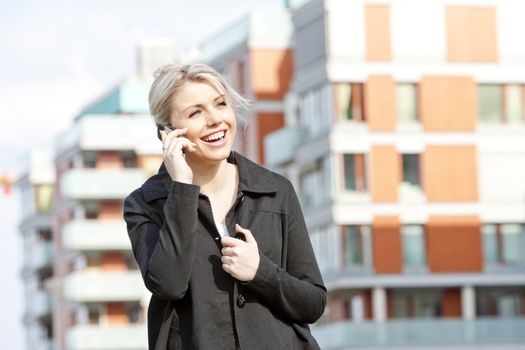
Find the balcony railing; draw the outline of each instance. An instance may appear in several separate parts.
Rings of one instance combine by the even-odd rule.
[[[125,168],[123,169],[72,169],[65,173],[60,182],[60,190],[63,197],[66,198],[79,200],[96,199],[121,199],[127,196],[133,190],[141,185],[145,180],[145,176],[142,170],[138,169]]]
[[[122,220],[74,220],[66,224],[63,229],[63,244],[66,249],[77,251],[104,250],[131,250],[131,245],[127,233],[125,222]]]
[[[65,297],[71,301],[79,302],[128,301],[133,301],[142,299],[147,293],[139,271],[100,271],[96,270],[90,271],[84,271],[74,272],[65,278],[64,287],[64,291]]]
[[[305,132],[301,129],[297,127],[284,127],[267,135],[264,141],[265,151],[266,165],[270,166],[274,166],[288,162],[292,160],[296,150],[304,138]]]
[[[525,318],[509,318],[507,319],[478,319],[471,321],[465,321],[457,319],[441,319],[395,320],[381,323],[367,322],[358,323],[352,322],[341,322],[312,328],[312,331],[322,349],[351,349],[357,347],[374,347],[397,346],[401,347],[415,346],[419,347],[432,346],[455,345],[458,350],[460,345],[468,345],[471,350],[475,345],[504,344],[512,343],[525,345]]]
[[[34,297],[30,304],[32,305],[32,309],[27,311],[33,314],[37,317],[42,317],[51,313],[52,307],[51,308],[52,299],[49,293],[43,291],[39,291]]]
[[[49,266],[53,263],[53,246],[52,242],[44,241],[39,241],[34,245],[29,253],[25,255],[26,262],[25,263],[26,267],[32,269],[39,269],[44,267]]]
[[[142,324],[133,324],[131,325],[106,327],[93,325],[78,325],[69,329],[66,336],[67,349],[72,350],[145,350],[148,348],[147,337],[147,332],[146,325]]]

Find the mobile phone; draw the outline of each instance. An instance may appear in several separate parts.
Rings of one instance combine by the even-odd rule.
[[[157,129],[157,136],[162,142],[162,137],[160,132],[163,130],[167,131],[167,133],[168,133],[174,130],[166,124],[166,125],[156,123]]]

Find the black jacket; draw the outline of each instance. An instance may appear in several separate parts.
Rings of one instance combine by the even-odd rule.
[[[260,253],[260,262],[255,278],[245,285],[222,270],[220,237],[213,220],[210,202],[206,196],[199,193],[199,187],[172,181],[163,163],[158,172],[125,199],[124,215],[134,254],[139,266],[146,286],[153,293],[148,310],[148,328],[149,348],[158,350],[175,349],[319,349],[307,325],[316,321],[323,313],[326,302],[326,292],[312,248],[296,194],[290,182],[284,178],[250,161],[233,151],[227,160],[239,167],[239,182],[237,200],[225,218],[228,231],[233,234],[235,222],[250,230],[257,241]]]

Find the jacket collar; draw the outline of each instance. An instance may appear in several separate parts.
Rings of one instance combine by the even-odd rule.
[[[227,158],[227,162],[237,165],[239,173],[239,191],[261,194],[269,194],[277,192],[277,184],[273,173],[267,169],[255,163],[233,150]],[[145,200],[149,202],[153,200],[166,197],[170,189],[172,181],[165,167],[164,163],[162,163],[157,174],[149,178],[141,187]]]

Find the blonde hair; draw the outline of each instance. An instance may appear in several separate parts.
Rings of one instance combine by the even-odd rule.
[[[249,101],[243,97],[231,87],[219,73],[208,65],[201,63],[194,64],[180,65],[169,64],[159,67],[154,74],[155,79],[150,89],[149,96],[149,104],[150,112],[154,119],[155,123],[166,125],[170,123],[170,112],[171,98],[184,83],[188,81],[192,81],[207,82],[218,87],[222,87],[227,97],[235,111],[249,108]]]

